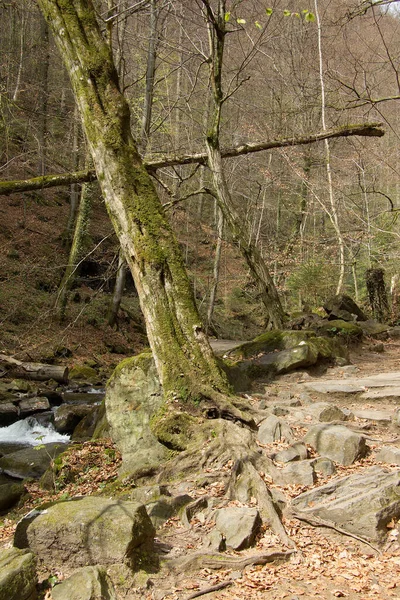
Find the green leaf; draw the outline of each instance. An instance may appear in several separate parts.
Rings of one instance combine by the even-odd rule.
[[[237,18],[236,20],[238,24],[245,24],[246,22],[246,20],[242,18]]]
[[[266,8],[266,13],[269,17],[270,16],[273,14],[273,9],[271,8]]]
[[[283,15],[286,17],[290,17],[292,13],[288,10],[286,8],[283,12]]]
[[[226,12],[224,18],[226,23],[227,22],[230,20],[231,12]]]
[[[59,581],[57,575],[50,575],[48,579],[48,581],[51,587],[54,587]]]
[[[314,22],[315,20],[315,15],[311,12],[307,12],[305,15],[305,21],[308,22]]]
[[[255,26],[259,29],[261,30],[262,28],[262,26],[260,22],[259,21],[255,21]]]
[[[302,12],[302,14],[306,14],[310,12],[309,11],[308,9],[303,9]]]
[[[293,13],[292,12],[292,16],[297,17],[295,18],[300,18],[300,14],[297,12]]]

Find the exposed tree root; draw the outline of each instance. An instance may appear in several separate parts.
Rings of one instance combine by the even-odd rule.
[[[222,582],[216,585],[205,588],[197,591],[188,596],[186,600],[192,600],[196,598],[207,594],[212,592],[221,590],[226,588],[233,584],[233,580],[227,580],[229,581]]]
[[[227,467],[238,460],[255,461],[260,458],[259,450],[255,442],[255,434],[249,429],[236,422],[236,423],[220,418],[212,421],[208,420],[199,426],[198,438],[188,448],[163,466],[157,480],[161,481],[175,479],[178,473],[180,478],[186,475],[195,475],[204,470],[227,472]]]
[[[175,559],[166,562],[166,566],[171,570],[181,572],[187,570],[195,570],[203,568],[216,569],[228,569],[243,570],[246,566],[253,565],[264,565],[268,563],[279,561],[280,562],[289,560],[292,555],[295,551],[291,550],[286,552],[274,552],[263,554],[259,554],[243,557],[239,557],[214,553],[197,553],[185,556]]]
[[[381,550],[362,537],[345,530],[339,527],[334,525],[328,521],[322,519],[318,517],[312,517],[306,516],[296,512],[291,512],[290,516],[296,519],[307,523],[315,527],[325,527],[333,530],[345,536],[350,537],[362,543],[368,545],[372,549],[378,554],[381,554]]]
[[[252,496],[256,498],[259,510],[264,524],[268,525],[276,535],[280,538],[282,543],[291,548],[295,548],[295,545],[286,532],[279,515],[271,494],[264,481],[252,463],[248,461],[238,460],[234,466],[232,476],[230,483],[230,496],[241,501],[245,502],[249,501]]]
[[[239,398],[234,396],[230,397],[218,392],[215,392],[211,394],[205,394],[201,404],[202,412],[207,419],[214,419],[221,418],[230,421],[239,422],[253,430],[257,430],[257,426],[252,415],[248,405]]]

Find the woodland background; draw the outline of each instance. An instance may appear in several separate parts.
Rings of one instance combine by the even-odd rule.
[[[305,136],[334,127],[366,122],[383,122],[387,134],[381,138],[349,138],[273,150],[224,160],[227,178],[235,205],[270,269],[286,313],[318,308],[339,289],[366,304],[365,271],[372,267],[384,267],[388,285],[396,283],[399,243],[398,103],[400,99],[400,17],[391,3],[364,11],[345,1],[291,2],[233,1],[225,50],[223,81],[225,93],[221,126],[221,146],[226,147],[258,141]],[[117,320],[110,313],[116,277],[121,268],[118,243],[106,213],[96,182],[88,186],[72,185],[0,197],[0,349],[26,353],[34,359],[47,360],[68,354],[89,355],[102,364],[119,360],[105,358],[110,351],[116,355],[136,352],[145,342],[144,328],[133,283],[128,277]],[[210,100],[207,26],[198,1],[143,0],[131,3],[124,0],[116,5],[97,4],[98,14],[112,44],[121,82],[133,115],[132,126],[142,154],[148,159],[204,151]],[[88,154],[68,78],[44,20],[34,1],[0,1],[0,179],[17,180],[50,174],[72,172],[89,167]],[[240,252],[232,243],[213,195],[210,173],[204,166],[189,165],[157,170],[157,186],[180,241],[200,312],[209,323],[209,333],[228,338],[251,338],[264,328],[264,308]],[[79,214],[83,228],[75,256],[69,258],[75,225]],[[397,320],[396,306],[391,319]]]

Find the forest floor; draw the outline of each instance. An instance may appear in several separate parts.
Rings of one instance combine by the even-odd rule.
[[[218,600],[282,599],[293,600],[319,598],[329,599],[344,598],[351,600],[387,600],[400,597],[400,548],[396,523],[388,533],[388,543],[382,548],[376,549],[353,538],[324,527],[316,528],[294,519],[285,519],[283,525],[298,549],[288,561],[264,565],[215,569],[214,566],[198,566],[192,569],[174,570],[151,574],[143,587],[134,591],[127,583],[119,598],[151,600],[189,600],[196,597]],[[16,521],[32,508],[44,502],[58,498],[101,493],[106,483],[116,480],[120,457],[118,453],[110,454],[110,441],[84,443],[71,452],[70,465],[80,476],[53,495],[40,489],[37,483],[27,485],[30,495],[25,503],[0,523],[0,542],[2,546],[11,545]],[[190,528],[185,527],[179,518],[175,517],[167,521],[157,532],[156,545],[167,558],[181,558],[199,550],[207,552],[206,539],[214,524],[193,518]],[[352,377],[363,377],[376,374],[400,372],[400,344],[392,340],[383,343],[383,352],[375,352],[376,343],[371,341],[352,351],[351,361],[355,368]],[[280,396],[290,394],[294,399],[301,393],[303,382],[332,379],[342,380],[350,376],[347,368],[332,367],[324,371],[301,371],[282,376],[269,383],[258,384],[253,396],[268,395]],[[337,466],[337,471],[333,476],[318,480],[315,487],[338,477],[360,472],[367,467],[377,464],[375,456],[382,444],[395,441],[394,445],[400,447],[399,430],[381,423],[369,423],[366,434],[371,451],[367,457],[348,467]],[[270,530],[263,530],[254,548],[240,552],[227,551],[223,555],[237,559],[277,551],[288,551]],[[361,401],[358,394],[342,394],[323,399],[351,409],[392,408],[399,400]],[[215,499],[217,508],[219,499],[227,506],[224,486],[218,479],[205,487],[194,486],[184,490],[195,498],[207,496]],[[279,488],[289,499],[309,489],[303,486],[293,485]],[[44,571],[41,575],[44,579],[51,575],[62,580],[68,573]],[[272,452],[285,446],[281,443],[271,444],[267,450]],[[105,449],[110,460],[104,462]],[[358,419],[358,426],[367,425]],[[232,505],[241,505],[233,500]],[[52,598],[49,592],[45,598]]]

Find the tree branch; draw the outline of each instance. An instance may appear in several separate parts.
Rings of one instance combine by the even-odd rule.
[[[49,175],[37,177],[25,180],[9,181],[4,181],[0,182],[0,195],[8,195],[14,193],[31,191],[44,189],[52,187],[65,186],[76,183],[81,183],[94,181],[97,179],[95,171],[90,169],[69,173]]]
[[[371,137],[382,137],[385,133],[382,127],[382,123],[363,123],[355,125],[351,125],[314,133],[307,136],[285,138],[268,141],[250,143],[221,150],[222,158],[232,158],[271,149],[310,144],[321,140],[352,136]],[[96,180],[96,175],[93,169],[71,173],[65,173],[57,175],[52,175],[17,181],[6,181],[0,182],[0,195],[7,195],[18,192],[22,192],[86,182]],[[162,159],[145,161],[146,168],[151,173],[161,168],[190,164],[207,164],[207,156],[206,152],[176,156],[168,156]]]

